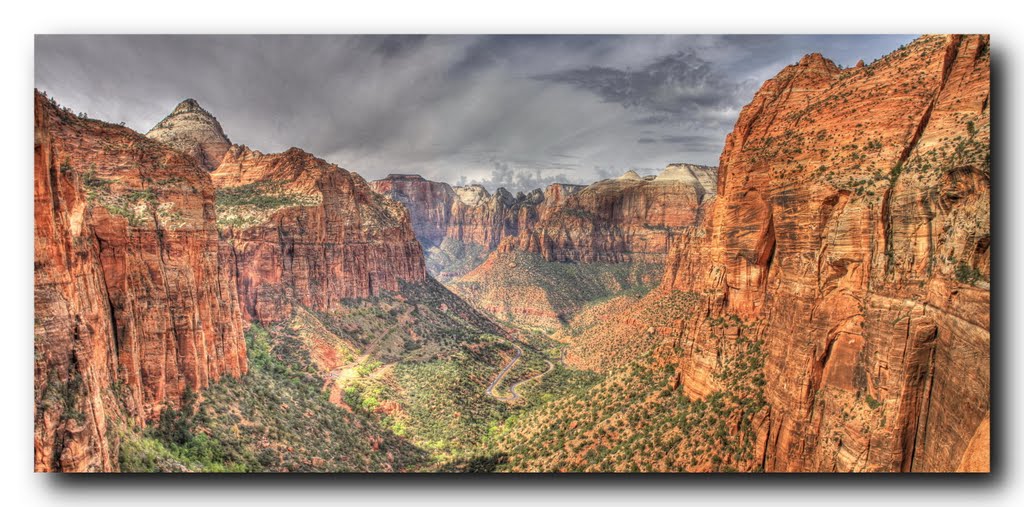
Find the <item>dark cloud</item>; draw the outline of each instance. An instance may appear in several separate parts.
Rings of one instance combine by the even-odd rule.
[[[36,85],[73,110],[146,132],[181,100],[191,96],[218,117],[231,140],[269,153],[298,146],[372,179],[394,172],[416,172],[441,181],[481,181],[490,187],[542,185],[554,181],[586,182],[637,167],[658,168],[675,161],[716,164],[725,136],[759,84],[806,53],[818,51],[844,65],[871,60],[912,39],[908,36],[529,36],[126,35],[41,35],[36,38]]]
[[[594,66],[538,76],[539,80],[565,83],[596,94],[606,101],[620,104],[627,108],[635,108],[658,116],[646,116],[641,121],[664,123],[669,122],[718,122],[723,118],[722,113],[734,110],[756,85],[752,80],[736,81],[728,78],[714,68],[712,63],[699,57],[692,50],[663,57],[636,70],[627,70]]]
[[[715,137],[699,135],[688,135],[676,136],[670,135],[658,138],[648,137],[641,137],[636,140],[637,143],[646,145],[657,144],[667,144],[674,145],[685,151],[694,152],[703,152],[721,149],[722,141]]]

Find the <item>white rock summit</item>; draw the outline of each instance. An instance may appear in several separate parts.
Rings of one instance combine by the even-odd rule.
[[[146,136],[166,144],[177,150],[194,157],[204,168],[211,171],[217,168],[231,144],[216,118],[202,107],[193,99],[189,98],[181,102],[172,112],[149,131]]]
[[[668,165],[662,172],[657,175],[654,181],[681,181],[696,188],[699,195],[704,196],[714,195],[717,190],[718,168],[716,167],[682,163],[674,163]]]

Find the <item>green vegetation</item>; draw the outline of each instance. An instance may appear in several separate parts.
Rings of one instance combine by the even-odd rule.
[[[957,281],[967,284],[974,284],[983,278],[981,272],[976,268],[960,260],[956,265],[954,273]]]
[[[283,208],[299,206],[313,206],[321,203],[321,196],[317,194],[310,195],[286,192],[278,183],[266,181],[261,181],[233,187],[217,189],[216,194],[217,223],[219,227],[248,227],[265,222],[273,212]]]
[[[59,379],[55,371],[49,371],[45,389],[42,394],[41,399],[40,411],[45,411],[51,407],[57,407],[61,409],[62,419],[84,422],[85,415],[81,410],[78,404],[83,395],[83,386],[81,374],[74,370],[66,381]]]
[[[874,410],[881,406],[881,402],[872,397],[869,393],[865,398],[866,402],[871,409]]]
[[[547,261],[539,255],[521,252],[501,254],[487,266],[490,271],[486,273],[474,272],[472,281],[467,277],[450,282],[449,286],[462,297],[483,307],[496,308],[495,317],[521,325],[540,327],[552,330],[561,326],[588,303],[617,296],[646,294],[660,279],[663,268],[662,264],[639,262],[611,263],[607,262],[580,263]],[[517,313],[503,308],[532,309],[528,314]]]
[[[262,209],[272,209],[297,205],[299,201],[298,197],[282,193],[278,185],[270,182],[261,181],[239,186],[218,189],[216,193],[216,203],[217,207],[250,206]]]
[[[650,471],[684,471],[694,467],[716,471],[736,470],[741,464],[752,469],[754,431],[752,427],[753,417],[767,406],[762,392],[765,381],[762,369],[765,355],[759,342],[747,340],[741,335],[724,349],[725,362],[716,379],[724,386],[699,400],[690,401],[674,388],[675,365],[665,349],[655,349],[612,371],[596,384],[586,385],[510,418],[497,430],[491,454],[504,457],[496,469],[508,471],[578,471],[601,472]]]
[[[160,204],[157,192],[151,188],[126,190],[118,193],[113,191],[112,186],[115,181],[97,176],[94,166],[81,174],[81,180],[89,202],[98,204],[111,214],[123,217],[128,221],[129,226],[137,227],[152,219]],[[68,171],[71,165],[67,165]]]
[[[523,407],[487,396],[485,388],[512,355],[513,347],[499,335],[501,328],[432,280],[404,286],[400,293],[344,302],[343,308],[329,314],[300,311],[291,321],[267,326],[252,325],[246,334],[250,371],[240,379],[224,378],[203,392],[201,401],[187,393],[180,408],[169,408],[147,430],[122,434],[121,464],[124,471],[364,471],[465,469],[459,464],[480,458],[489,430]],[[512,371],[519,376],[551,355],[554,341],[538,335],[522,342],[523,363]],[[530,384],[531,393],[549,400],[566,387],[540,381]],[[325,349],[336,351],[341,370],[327,370],[321,357]],[[573,373],[563,372],[560,376],[571,379]]]
[[[242,379],[227,378],[211,386],[197,405],[187,393],[180,409],[165,409],[158,423],[139,433],[124,435],[119,463],[124,471],[166,471],[185,470],[211,472],[234,471],[368,471],[414,470],[426,462],[426,453],[384,427],[373,417],[361,410],[350,412],[330,402],[326,392],[321,389],[323,381],[304,347],[292,336],[254,325],[246,332],[250,370]]]

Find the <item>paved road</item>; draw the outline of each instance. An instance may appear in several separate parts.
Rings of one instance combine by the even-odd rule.
[[[499,395],[494,393],[494,389],[504,378],[520,359],[522,355],[522,350],[520,346],[510,340],[506,339],[515,349],[515,355],[499,372],[486,390],[487,394],[497,399],[504,401],[514,401],[519,399],[520,397],[516,391],[516,387],[526,382],[541,378],[550,372],[554,369],[554,364],[547,360],[548,368],[544,372],[512,384],[508,389],[509,395]]]
[[[515,354],[509,362],[501,369],[487,388],[486,393],[491,396],[504,401],[512,401],[519,398],[513,391],[509,396],[503,396],[497,395],[493,392],[495,388],[504,378],[511,369],[518,362],[522,355],[522,348],[506,339],[515,349]]]

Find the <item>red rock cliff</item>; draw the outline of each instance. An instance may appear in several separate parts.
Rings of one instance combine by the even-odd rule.
[[[452,205],[456,198],[455,193],[448,184],[426,180],[420,175],[411,175],[393,174],[384,179],[370,182],[370,186],[377,192],[390,197],[406,206],[409,212],[413,229],[417,238],[426,249],[440,245],[445,236],[451,220]]]
[[[539,254],[549,261],[616,262],[634,261],[662,262],[675,238],[687,228],[694,225],[699,207],[706,192],[693,175],[677,166],[671,166],[656,178],[641,178],[632,171],[619,178],[600,181],[561,198],[546,200],[540,219],[531,227],[524,229],[516,236],[502,242],[499,251],[520,250]],[[548,188],[549,196],[558,189]]]
[[[773,471],[944,471],[988,469],[990,278],[989,56],[987,36],[926,36],[870,65],[843,70],[815,53],[768,80],[741,114],[721,156],[717,198],[708,203],[703,225],[680,242],[669,259],[663,286],[705,295],[708,321],[735,314],[743,324],[714,329],[704,325],[682,329],[677,345],[683,351],[680,372],[684,392],[698,398],[716,386],[715,373],[737,336],[763,340],[766,352],[764,393],[770,407],[756,416],[757,456],[741,465]]]
[[[214,190],[208,174],[192,159],[123,127],[79,118],[37,93],[35,100],[35,471],[108,471],[117,470],[117,421],[142,424],[168,403],[177,403],[186,388],[199,389],[224,375],[240,376],[247,367],[235,281],[218,241],[213,202]]]
[[[544,196],[538,189],[526,194],[520,193],[514,196],[504,188],[500,188],[492,195],[483,187],[478,184],[455,188],[456,198],[452,206],[451,221],[447,230],[447,237],[464,243],[482,246],[487,250],[494,250],[504,238],[516,235],[535,224],[539,215],[539,207],[543,204]]]
[[[218,221],[231,245],[238,274],[238,289],[244,314],[262,322],[289,318],[294,303],[318,310],[330,310],[344,298],[369,297],[386,290],[398,290],[401,281],[420,281],[426,278],[422,249],[414,236],[406,207],[375,193],[361,177],[295,148],[279,154],[266,155],[236,145],[229,150],[220,166],[210,175],[218,189]]]
[[[375,190],[402,203],[409,209],[417,236],[426,248],[437,246],[446,238],[462,243],[480,246],[486,251],[525,251],[539,254],[549,261],[618,262],[633,260],[662,261],[674,239],[686,228],[694,225],[700,203],[715,193],[716,168],[683,164],[672,164],[656,177],[641,178],[631,171],[621,178],[606,180],[590,185],[552,184],[545,189],[514,195],[502,188],[491,194],[480,184],[451,188],[447,184],[429,181],[417,175],[393,175],[371,184]]]

